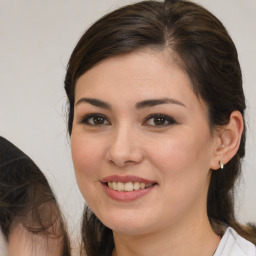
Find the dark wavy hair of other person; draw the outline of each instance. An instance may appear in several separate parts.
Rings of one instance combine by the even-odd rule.
[[[26,156],[24,156],[0,167],[0,226],[4,235],[8,241],[11,230],[15,227],[20,224],[28,231],[36,235],[43,237],[46,239],[60,239],[62,248],[62,256],[71,256],[70,249],[69,238],[66,229],[63,218],[53,192],[49,184],[44,175],[31,159]]]

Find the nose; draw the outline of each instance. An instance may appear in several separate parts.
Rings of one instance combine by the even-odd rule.
[[[112,134],[110,138],[110,142],[106,154],[107,161],[112,164],[117,166],[117,167],[121,168],[125,167],[129,165],[133,165],[142,162],[144,156],[143,155],[143,151],[138,137],[139,137],[136,131],[130,127],[123,125],[123,126],[115,129]]]

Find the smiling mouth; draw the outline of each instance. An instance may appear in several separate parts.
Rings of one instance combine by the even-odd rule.
[[[112,181],[114,182],[107,182],[105,183],[109,188],[114,190],[117,191],[124,192],[128,192],[140,190],[146,189],[151,187],[157,184],[155,183],[148,184],[141,182],[125,182],[127,183]]]

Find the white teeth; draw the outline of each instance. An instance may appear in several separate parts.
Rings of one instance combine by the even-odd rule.
[[[117,190],[117,183],[115,182],[112,183],[112,188],[115,190]]]
[[[125,183],[121,182],[117,182],[113,181],[115,182],[109,182],[107,183],[108,187],[114,190],[119,191],[124,191],[129,192],[135,190],[143,189],[151,187],[154,184],[148,184],[137,182],[129,182]]]
[[[120,191],[124,191],[125,185],[125,184],[121,182],[117,182],[117,190]]]
[[[133,191],[133,183],[132,182],[128,182],[124,184],[124,191]]]
[[[113,188],[112,182],[108,182],[108,187]]]
[[[133,189],[135,190],[139,190],[140,188],[141,187],[139,182],[135,182],[133,185]]]

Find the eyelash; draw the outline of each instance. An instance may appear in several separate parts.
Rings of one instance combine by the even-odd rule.
[[[79,122],[90,126],[98,126],[105,125],[109,125],[111,124],[104,115],[96,113],[92,113],[90,114],[89,114],[82,118],[83,119]],[[91,118],[93,122],[94,120],[95,122],[95,118],[101,118],[105,121],[103,122],[105,123],[100,124],[91,123],[89,122]],[[106,120],[107,122],[107,124],[105,124]]]
[[[164,114],[152,114],[148,116],[147,116],[145,120],[142,124],[143,126],[148,125],[148,126],[163,127],[171,125],[176,124],[176,121],[171,117]],[[90,126],[94,126],[111,125],[111,124],[104,115],[97,113],[91,113],[82,118],[83,119],[79,122]],[[104,123],[97,124],[95,123],[90,123],[90,119],[92,119],[92,122],[96,122],[96,118],[101,118],[103,122]],[[160,123],[159,125],[156,124],[157,120],[161,122],[162,121],[165,123],[163,124]],[[149,124],[150,119],[151,120],[155,123],[153,124]]]
[[[149,115],[143,123],[143,125],[147,124],[148,121],[152,119],[154,123],[155,124],[148,124],[149,126],[162,127],[168,126],[174,124],[176,124],[176,121],[171,117],[164,114],[153,114]],[[163,119],[160,121],[164,121],[164,124],[160,124],[158,125],[155,123],[156,119]]]

